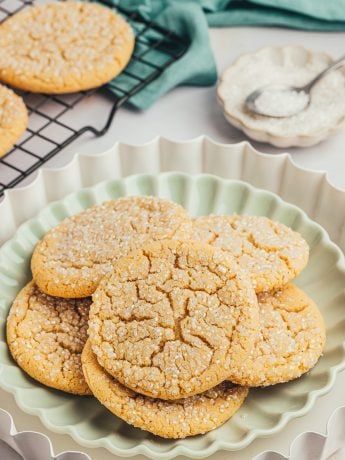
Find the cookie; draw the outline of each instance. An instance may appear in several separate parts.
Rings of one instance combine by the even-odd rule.
[[[26,107],[21,97],[17,95],[10,89],[0,84],[0,157],[7,153],[19,139],[26,129],[28,120],[28,115]]]
[[[125,20],[110,9],[95,3],[77,2],[66,2],[49,3],[26,8],[8,19],[0,27],[0,80],[14,87],[33,92],[46,93],[69,93],[101,86],[112,79],[121,72],[128,62],[134,47],[134,35],[131,28]]]
[[[240,277],[236,271],[237,266],[230,255],[209,245],[172,240],[152,243],[120,260],[112,273],[103,279],[93,296],[89,322],[89,338],[100,365],[121,383],[135,391],[156,398],[174,400],[198,394],[216,386],[228,376],[233,365],[238,366],[248,355],[253,345],[258,325],[258,306],[255,293],[248,281]]]
[[[275,293],[263,293],[258,296],[260,311],[260,332],[255,345],[250,356],[235,368],[233,368],[229,379],[233,382],[243,385],[254,386],[266,386],[285,382],[299,377],[313,367],[321,355],[325,344],[325,327],[322,316],[314,302],[301,290],[290,284]]]
[[[140,247],[148,241],[187,235],[191,234],[191,219],[181,206],[166,200],[148,196],[138,197],[131,196],[109,201],[103,204],[94,206],[81,213],[66,219],[55,228],[48,232],[35,249],[32,259],[32,270],[34,279],[42,291],[50,295],[62,297],[87,297],[94,292],[102,277],[113,268],[119,258]]]
[[[7,322],[7,340],[12,356],[21,368],[34,379],[50,387],[70,393],[82,395],[91,394],[84,378],[81,367],[81,353],[87,338],[87,326],[89,307],[92,299],[63,299],[50,297],[42,293],[34,283],[30,282],[18,294],[10,310]]]
[[[88,340],[82,354],[82,367],[87,382],[94,395],[106,408],[129,424],[165,438],[172,438],[176,439],[205,433],[221,425],[237,411],[244,401],[248,393],[247,388],[232,385],[228,382],[223,382],[217,386],[201,394],[187,398],[173,401],[165,401],[141,395],[125,387],[103,370],[99,365]]]
[[[250,278],[257,293],[280,288],[299,274],[307,264],[309,255],[309,248],[306,242],[299,233],[293,231],[284,225],[261,216],[237,215],[213,215],[196,218],[193,223],[193,240],[210,244],[229,252],[235,257],[241,268]]]

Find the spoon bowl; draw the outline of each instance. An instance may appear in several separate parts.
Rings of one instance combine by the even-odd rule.
[[[297,87],[281,84],[273,84],[264,86],[255,90],[246,97],[244,104],[246,109],[253,114],[275,118],[283,118],[295,115],[306,109],[309,105],[311,100],[311,91],[316,83],[329,72],[344,65],[345,54],[327,67],[309,82],[305,85],[301,87]]]
[[[278,84],[265,86],[250,93],[245,100],[245,105],[246,109],[253,113],[264,116],[268,116],[274,118],[282,118],[292,116],[306,109],[310,103],[310,94],[305,92],[304,89],[287,85]]]

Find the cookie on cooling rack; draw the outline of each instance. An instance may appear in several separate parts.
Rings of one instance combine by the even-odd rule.
[[[28,115],[26,107],[21,97],[17,95],[10,89],[0,84],[0,157],[7,153],[14,145],[24,132],[27,126],[28,119]]]
[[[69,93],[101,86],[119,74],[127,64],[133,51],[135,41],[132,29],[122,17],[109,8],[93,3],[66,1],[68,2],[57,2],[28,7],[6,20],[0,27],[0,80],[14,87],[33,92],[46,93]]]

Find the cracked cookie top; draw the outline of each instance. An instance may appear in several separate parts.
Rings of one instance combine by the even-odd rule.
[[[93,296],[93,302],[90,310],[89,335],[93,350],[101,366],[124,385],[137,392],[156,398],[173,400],[201,393],[217,385],[229,375],[233,366],[238,366],[248,355],[253,345],[258,325],[258,306],[256,296],[249,282],[238,274],[237,265],[231,255],[206,244],[169,240],[149,244],[125,257],[115,266],[114,272],[103,279]]]
[[[43,93],[64,93],[80,91],[100,86],[112,79],[125,67],[131,56],[134,46],[134,35],[131,28],[125,20],[109,8],[94,3],[68,2],[49,3],[26,8],[5,21],[0,27],[0,80],[20,89]]]
[[[12,355],[20,367],[33,378],[46,385],[66,392],[83,395],[91,394],[83,375],[81,367],[81,354],[87,338],[87,331],[89,308],[92,298],[78,299],[64,299],[47,296],[38,289],[34,282],[30,282],[18,294],[10,310],[7,322],[7,342]]]
[[[186,211],[179,205],[170,201],[150,196],[132,196],[109,201],[92,207],[74,216],[67,218],[46,234],[36,247],[32,259],[31,267],[34,279],[42,291],[50,295],[71,298],[88,296],[93,293],[102,277],[112,269],[119,259],[133,250],[138,249],[148,241],[169,238],[188,237],[191,233],[191,220]]]
[[[260,312],[260,331],[255,346],[247,359],[232,369],[230,380],[241,385],[256,386],[265,386],[285,382],[299,377],[314,367],[322,353],[325,343],[325,327],[322,316],[316,305],[304,292],[290,283],[275,293],[261,293],[258,297]]]
[[[183,438],[207,432],[221,425],[235,413],[244,401],[248,393],[247,388],[234,385],[226,381],[199,395],[192,396],[188,398],[172,401],[166,401],[141,395],[125,387],[110,375],[99,365],[88,340],[82,354],[82,361],[83,371],[87,382],[95,397],[106,407],[117,416],[134,426],[166,438]]]
[[[239,264],[240,268],[248,275],[257,293],[279,288],[297,276],[307,264],[309,255],[309,249],[308,245],[301,235],[282,224],[261,216],[239,215],[211,215],[197,218],[193,222],[193,240],[213,245],[231,253]]]
[[[27,125],[28,116],[26,107],[21,97],[17,95],[10,89],[0,84],[0,157],[8,152],[18,140],[25,130]]]

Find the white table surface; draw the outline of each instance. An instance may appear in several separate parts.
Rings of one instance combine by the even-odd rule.
[[[76,151],[96,154],[105,150],[117,141],[133,144],[141,144],[159,135],[176,140],[186,140],[205,134],[217,141],[228,143],[238,142],[247,138],[226,122],[216,101],[215,87],[181,87],[162,98],[151,108],[144,113],[122,108],[116,116],[113,125],[107,135],[99,139],[94,139],[88,135],[78,140],[63,152],[49,162],[50,167],[61,166],[70,160]],[[262,46],[274,45],[299,44],[312,49],[328,52],[335,56],[344,53],[345,33],[319,33],[270,28],[226,28],[224,29],[211,29],[210,34],[219,72],[225,68],[240,54],[254,51]],[[267,439],[259,439],[240,452],[226,453],[222,452],[212,456],[212,460],[250,460],[259,453],[265,450],[276,450],[286,455],[292,440],[300,433],[307,430],[325,432],[326,422],[335,408],[345,404],[345,371],[339,375],[333,391],[318,400],[310,414],[299,419],[294,420],[279,434]],[[304,167],[327,171],[331,182],[340,187],[345,187],[345,131],[316,146],[305,149],[289,149],[296,163]],[[0,407],[9,411],[13,416],[18,430],[34,430],[46,433],[53,442],[55,453],[65,450],[82,450],[90,454],[94,460],[105,460],[118,458],[101,449],[93,450],[80,447],[68,436],[54,434],[45,429],[37,417],[26,415],[17,408],[12,396],[0,390]],[[91,123],[89,119],[103,121],[111,104],[105,97],[100,96],[98,101],[93,101],[93,107],[85,101],[85,110],[80,110],[77,123],[81,125]],[[275,154],[282,150],[263,144],[253,143],[258,150]]]

